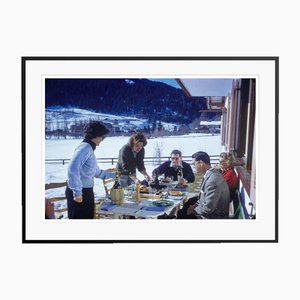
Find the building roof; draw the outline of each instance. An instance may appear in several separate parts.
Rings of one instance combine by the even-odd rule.
[[[178,83],[187,94],[191,97],[227,97],[231,90],[232,86],[233,78],[182,78],[180,79],[175,79]]]

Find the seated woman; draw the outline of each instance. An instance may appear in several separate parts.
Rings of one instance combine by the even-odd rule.
[[[236,174],[233,168],[233,161],[234,159],[232,153],[228,152],[221,152],[219,158],[219,162],[220,162],[216,167],[221,173],[222,174],[224,179],[227,183],[229,187],[231,200],[234,199],[235,194],[236,190],[238,187],[238,179]]]

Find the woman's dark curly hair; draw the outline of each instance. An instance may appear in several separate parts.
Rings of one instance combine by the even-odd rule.
[[[109,131],[102,122],[98,121],[90,121],[84,128],[84,137],[88,139],[92,139],[98,137],[102,137],[108,134],[109,132]]]

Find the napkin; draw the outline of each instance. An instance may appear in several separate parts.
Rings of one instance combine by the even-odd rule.
[[[172,190],[179,191],[187,191],[188,189],[188,187],[173,187]]]
[[[101,210],[106,211],[110,211],[116,207],[116,205],[110,203],[107,203],[103,204],[100,208]]]

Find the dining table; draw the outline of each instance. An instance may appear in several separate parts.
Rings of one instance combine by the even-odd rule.
[[[162,216],[167,216],[171,218],[176,215],[176,214],[188,197],[189,193],[189,184],[180,187],[176,181],[166,182],[161,181],[157,187],[149,185],[146,192],[137,193],[135,184],[124,188],[124,198],[121,204],[118,205],[112,202],[110,198],[107,196],[97,208],[97,212],[100,214],[109,214],[111,219],[158,219]]]

